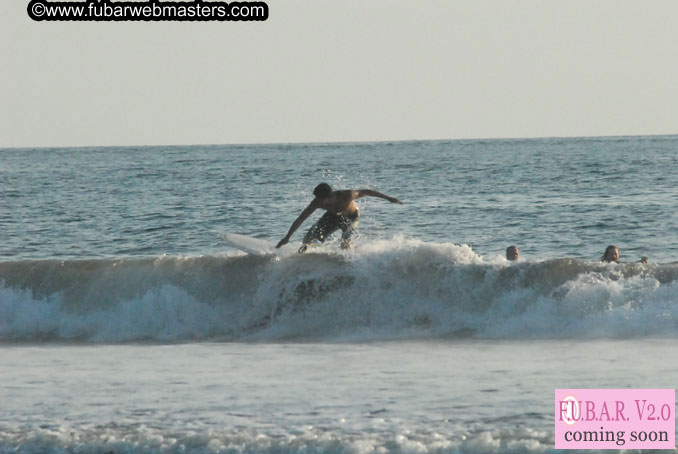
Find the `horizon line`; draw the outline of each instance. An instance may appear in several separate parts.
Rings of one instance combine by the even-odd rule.
[[[224,146],[228,147],[247,146],[271,146],[296,145],[300,146],[317,145],[347,145],[397,143],[432,142],[492,141],[548,140],[581,139],[606,139],[644,137],[667,137],[678,136],[678,133],[664,133],[662,134],[631,134],[609,135],[562,136],[503,137],[450,138],[434,139],[402,139],[329,141],[267,142],[211,143],[154,144],[138,145],[112,145],[34,146],[0,147],[0,150],[53,149],[93,149],[116,148],[141,148],[164,147],[215,147]]]

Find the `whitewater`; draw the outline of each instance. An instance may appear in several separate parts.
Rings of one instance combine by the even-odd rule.
[[[678,243],[674,237],[678,214],[678,136],[592,138],[168,147],[5,149],[0,152],[0,453],[554,453],[554,388],[675,388],[678,378]],[[403,200],[403,206],[372,198],[358,200],[362,218],[353,250],[341,251],[337,237],[301,256],[295,249],[318,214],[306,221],[285,248],[272,255],[249,255],[226,246],[221,239],[226,231],[277,242],[310,201],[313,187],[324,180],[336,188],[373,188]],[[621,263],[601,263],[601,254],[610,243],[621,248]],[[503,256],[508,245],[519,247],[521,259],[512,263]]]
[[[491,263],[480,258],[467,246],[396,240],[364,244],[358,251],[341,254],[335,251],[266,256],[242,255],[73,260],[32,260],[0,263],[0,274],[3,278],[0,311],[0,341],[42,342],[47,341],[77,342],[296,341],[340,341],[451,338],[510,339],[674,337],[678,334],[678,307],[675,303],[678,264],[659,265],[627,264],[606,264],[568,259],[555,259],[538,262],[510,263],[500,258]]]

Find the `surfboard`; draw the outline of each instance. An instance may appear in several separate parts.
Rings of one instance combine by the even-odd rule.
[[[263,255],[272,254],[276,251],[274,243],[264,240],[244,235],[232,233],[224,233],[222,236],[226,244],[239,250],[256,255]]]

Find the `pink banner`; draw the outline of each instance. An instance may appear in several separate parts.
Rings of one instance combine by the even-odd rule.
[[[675,449],[675,389],[555,389],[555,449]]]

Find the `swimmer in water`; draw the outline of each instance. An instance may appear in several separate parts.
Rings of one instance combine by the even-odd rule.
[[[609,263],[614,262],[619,264],[620,254],[619,249],[616,245],[611,245],[606,248],[605,252],[601,258],[601,261]]]
[[[506,259],[510,261],[513,261],[518,260],[519,256],[519,250],[516,246],[512,245],[513,246],[509,246],[506,250]]]

